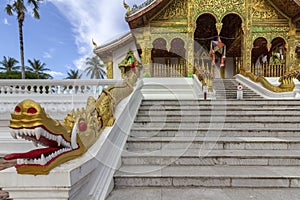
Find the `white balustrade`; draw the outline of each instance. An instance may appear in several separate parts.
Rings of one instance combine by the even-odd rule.
[[[26,99],[30,99],[38,102],[51,117],[58,120],[64,119],[71,110],[85,107],[88,97],[92,96],[97,99],[103,88],[113,85],[119,85],[124,82],[121,80],[16,80],[0,80],[0,156],[13,151],[14,150],[28,150],[34,146],[25,141],[17,141],[12,138],[9,133],[9,125],[10,115],[18,103]]]
[[[85,95],[87,94],[92,95],[99,94],[102,90],[102,88],[112,85],[117,85],[122,84],[122,80],[80,80],[76,79],[68,80],[34,80],[36,79],[24,80],[15,79],[13,80],[0,80],[0,93],[1,97],[5,96],[18,95],[31,95],[38,96],[42,95],[46,96],[53,95]]]

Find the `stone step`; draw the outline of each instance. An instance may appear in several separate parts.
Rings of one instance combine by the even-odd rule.
[[[226,91],[228,92],[216,92],[215,94],[216,98],[218,96],[226,96],[235,97],[235,98],[237,97],[237,93],[236,91],[234,92],[230,92]],[[243,95],[244,99],[245,97],[250,98],[261,98],[261,97],[254,94],[249,93],[245,93],[244,91]]]
[[[185,187],[182,188],[178,187],[149,187],[127,188],[129,187],[123,188],[119,187],[112,192],[106,200],[134,200],[132,199],[141,200],[299,200],[300,192],[299,188],[259,188],[255,189],[251,188],[213,188],[193,187],[189,188]]]
[[[176,109],[185,109],[198,110],[219,109],[223,109],[223,110],[227,109],[231,109],[238,110],[238,109],[245,110],[254,109],[258,110],[265,109],[272,109],[276,110],[281,109],[279,110],[285,109],[290,110],[294,109],[295,110],[300,110],[300,104],[296,105],[275,105],[277,104],[271,105],[251,104],[247,105],[245,104],[233,105],[229,105],[225,102],[222,104],[212,105],[202,104],[202,102],[199,102],[199,104],[195,104],[191,105],[182,103],[183,104],[173,104],[175,105],[169,104],[165,104],[159,105],[161,104],[155,105],[141,105],[140,109],[138,110],[155,110]]]
[[[123,165],[115,175],[115,185],[118,187],[194,187],[235,188],[300,188],[300,172],[299,167],[275,166],[195,166],[166,166],[148,165],[150,166],[134,165],[129,166]]]
[[[126,145],[126,149],[131,150],[149,150],[172,149],[201,149],[224,150],[296,150],[300,149],[300,137],[286,137],[282,138],[272,137],[197,137],[183,137],[177,136],[175,137],[152,137],[148,138],[134,137],[129,137]]]
[[[239,137],[300,137],[299,129],[274,129],[254,130],[250,128],[248,129],[225,129],[219,130],[215,128],[210,130],[198,128],[199,129],[194,129],[182,128],[178,129],[174,128],[175,129],[162,128],[152,128],[148,130],[144,129],[132,129],[130,135],[133,137],[150,137],[154,136],[159,137],[178,137],[176,136],[185,137],[193,137],[197,136],[202,137]]]
[[[248,166],[252,165],[259,166],[300,166],[300,150],[231,150],[214,150],[192,149],[176,149],[172,150],[167,150],[147,152],[148,151],[143,152],[127,151],[123,152],[122,157],[122,165],[161,165],[168,166],[166,165],[177,166],[217,166],[221,165],[232,166]]]
[[[137,115],[135,119],[135,122],[139,123],[146,122],[178,122],[178,123],[198,120],[202,122],[221,121],[229,122],[233,122],[238,120],[240,122],[245,122],[249,121],[254,122],[263,122],[274,121],[276,120],[282,122],[291,122],[298,123],[300,120],[300,112],[299,115],[294,116],[288,115],[282,115],[274,116],[273,114],[269,115],[225,115],[227,116],[221,115],[194,115],[186,116],[178,115],[172,116],[150,115]]]
[[[250,129],[254,127],[257,128],[287,128],[296,129],[296,128],[300,129],[300,123],[290,122],[285,121],[283,122],[266,121],[262,122],[254,122],[248,121],[244,122],[240,121],[237,124],[236,121],[225,121],[225,117],[223,120],[218,120],[212,119],[211,121],[207,121],[205,122],[199,121],[200,117],[196,118],[195,117],[195,121],[178,122],[174,121],[163,121],[159,122],[151,121],[135,122],[132,128],[136,129],[141,128],[145,128],[149,127],[151,128],[155,127],[174,128],[178,128],[178,129],[187,127],[191,128],[199,128],[197,127],[205,128],[209,129],[210,127],[229,128],[237,128],[242,127],[248,129]]]
[[[199,100],[171,100],[158,99],[154,100],[144,100],[141,105],[190,105],[202,105],[200,104],[207,105],[216,105],[221,104],[219,105],[224,105],[224,101],[218,100],[209,101]],[[267,100],[261,99],[263,100],[242,100],[244,101],[232,100],[226,101],[227,106],[228,105],[248,105],[252,104],[257,105],[271,105],[275,106],[288,105],[300,105],[300,101],[298,100],[273,100],[271,99]]]
[[[223,80],[216,79],[213,83],[213,87],[216,93],[215,94],[216,99],[236,99],[236,95],[238,83],[235,79]],[[263,99],[263,97],[262,97],[255,92],[244,86],[243,93],[243,99]]]
[[[230,115],[281,115],[285,115],[288,113],[291,115],[299,115],[299,110],[297,109],[273,109],[275,110],[267,109],[256,109],[258,110],[250,109],[235,109],[237,110],[231,109],[226,109],[228,110],[220,109],[215,108],[217,109],[197,110],[190,110],[176,109],[156,110],[139,110],[138,113],[140,115],[147,115],[149,114],[154,115],[167,116],[180,115],[185,116],[189,116],[194,115],[192,116],[199,115],[225,115],[223,116]]]
[[[231,189],[237,193],[242,190],[249,195],[249,191],[264,191],[259,199],[289,199],[288,192],[300,187],[300,123],[300,102],[294,100],[290,101],[276,100],[246,100],[240,101],[227,99],[212,101],[163,101],[157,100],[143,101],[131,130],[122,157],[122,163],[121,167],[114,177],[115,181],[115,190],[108,199],[116,198],[120,195],[128,192],[135,191],[142,197],[132,195],[127,199],[146,199],[152,195],[146,191],[158,188],[162,191],[174,191],[177,196],[171,199],[193,199],[185,194],[179,195],[176,191],[205,190],[227,190]],[[236,90],[226,93],[226,98],[235,98]],[[286,193],[288,198],[281,198],[278,192]],[[211,194],[212,199],[221,200],[215,194]],[[198,193],[194,199],[200,199],[204,196]],[[254,193],[249,196],[249,200],[254,198],[258,195]],[[295,195],[290,198],[299,200],[299,196]],[[169,199],[169,195],[165,198],[150,198],[153,199]],[[217,94],[217,98],[225,98],[221,95]],[[256,95],[249,92],[250,96]],[[244,195],[241,199],[247,199]],[[268,193],[268,197],[263,195]]]

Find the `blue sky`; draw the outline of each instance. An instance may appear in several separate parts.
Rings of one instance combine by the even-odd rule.
[[[92,38],[100,45],[108,41],[116,35],[121,34],[129,30],[128,25],[124,20],[125,12],[122,0],[48,0],[40,5],[40,13],[41,17],[38,21],[27,14],[23,28],[24,34],[25,60],[27,65],[27,59],[38,59],[45,63],[47,68],[51,69],[51,75],[56,79],[62,79],[66,77],[67,72],[71,69],[83,69],[83,62],[86,57],[92,54]],[[16,16],[8,16],[5,12],[5,5],[10,0],[0,0],[0,60],[5,56],[13,57],[20,61],[19,50],[18,28]],[[130,5],[143,3],[143,0],[127,0],[126,2]]]

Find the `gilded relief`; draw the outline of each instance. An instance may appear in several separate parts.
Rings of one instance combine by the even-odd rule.
[[[284,18],[276,11],[277,10],[273,8],[267,1],[263,0],[254,0],[252,8],[253,8],[252,14],[254,19],[254,21],[261,21],[265,19],[275,19]]]
[[[158,15],[157,19],[161,20],[165,20],[175,18],[186,18],[187,16],[187,1],[185,0],[174,0],[173,2],[169,4],[167,8],[160,14]]]
[[[197,19],[200,14],[206,12],[210,12],[212,13],[217,17],[219,21],[228,13],[237,13],[241,15],[241,16],[245,16],[245,1],[243,0],[226,0],[228,1],[218,0],[214,1],[208,0],[195,0],[194,3],[195,8],[196,12],[195,14],[196,14],[195,18]]]

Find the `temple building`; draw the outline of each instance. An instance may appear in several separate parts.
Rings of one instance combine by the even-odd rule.
[[[68,200],[97,199],[102,200],[131,199],[201,199],[224,200],[266,199],[299,200],[300,192],[300,52],[300,0],[147,0],[140,5],[128,6],[124,0],[125,16],[131,31],[116,37],[109,42],[99,46],[94,42],[94,53],[98,55],[107,67],[107,78],[113,80],[13,80],[0,80],[0,199],[31,200],[52,199]],[[8,162],[16,167],[1,170],[1,163]]]
[[[130,26],[131,32],[107,44],[95,48],[94,52],[105,62],[108,70],[108,78],[118,78],[122,74],[118,66],[120,60],[130,49],[140,59],[144,67],[144,77],[175,77],[180,76],[191,77],[197,67],[206,69],[223,78],[229,78],[243,71],[249,71],[255,75],[267,77],[279,77],[300,65],[300,2],[296,0],[232,0],[224,1],[218,0],[214,1],[206,0],[148,0],[140,6],[134,5],[132,9],[124,2],[125,9],[127,7],[126,20]]]

